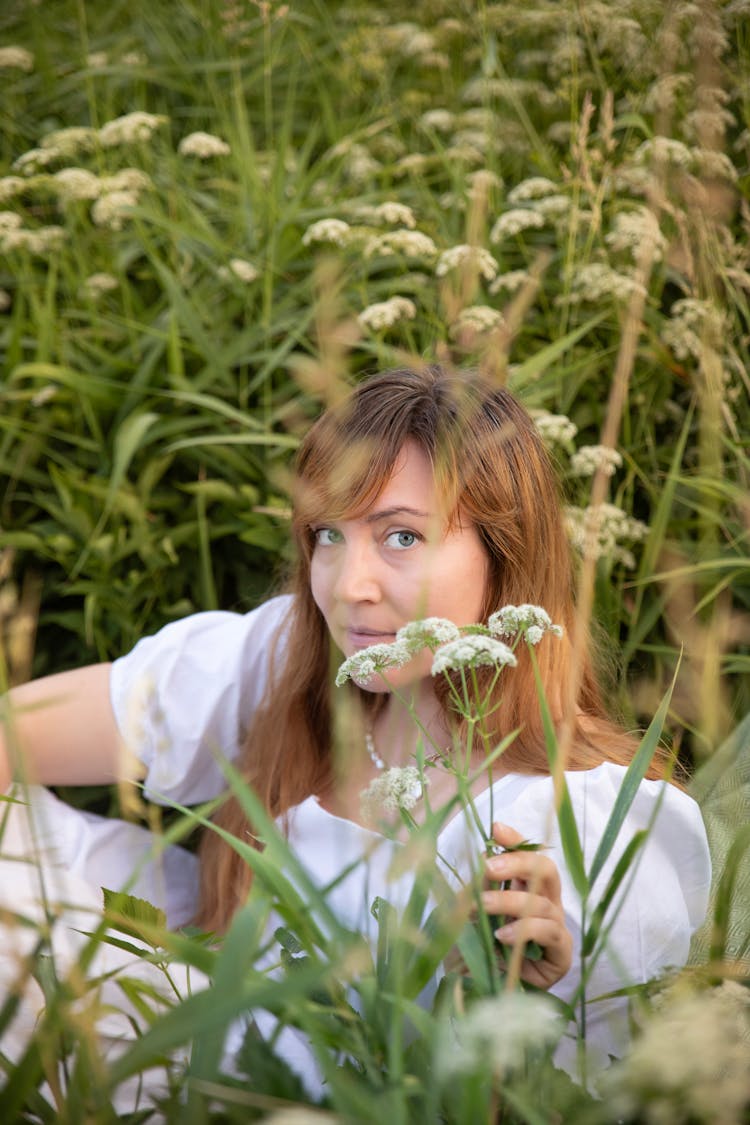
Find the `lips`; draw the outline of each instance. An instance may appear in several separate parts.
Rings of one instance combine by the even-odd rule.
[[[350,627],[345,630],[346,639],[349,645],[356,649],[368,647],[377,644],[390,643],[395,640],[395,632],[388,632],[360,627]]]

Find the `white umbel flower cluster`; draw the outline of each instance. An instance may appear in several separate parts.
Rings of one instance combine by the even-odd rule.
[[[419,771],[414,765],[400,768],[395,767],[385,770],[373,779],[361,795],[360,800],[362,814],[365,819],[375,822],[382,814],[412,809],[422,796],[423,786]]]
[[[531,604],[505,606],[491,614],[488,620],[488,627],[491,633],[497,636],[514,637],[520,636],[532,645],[537,645],[546,633],[560,638],[563,634],[562,626],[553,623],[547,611],[539,606]]]
[[[447,619],[433,616],[408,623],[399,629],[396,635],[396,641],[407,645],[411,651],[416,652],[426,647],[433,649],[445,643],[459,639],[461,635],[459,628],[452,622]]]
[[[571,302],[583,301],[594,302],[609,297],[624,301],[630,299],[633,294],[637,292],[645,295],[645,288],[633,278],[618,272],[605,263],[594,262],[581,267],[573,277],[572,290],[567,299]]]
[[[490,233],[490,242],[497,243],[508,237],[516,236],[529,229],[542,229],[545,224],[545,217],[540,211],[527,208],[515,208],[506,212],[498,218],[494,224]]]
[[[122,230],[126,222],[132,215],[133,209],[137,206],[139,199],[137,191],[131,190],[116,190],[107,193],[98,198],[92,208],[91,215],[95,225],[117,231]]]
[[[390,327],[402,320],[416,318],[416,305],[408,298],[400,296],[394,296],[382,302],[377,302],[367,307],[359,313],[357,320],[361,327],[371,331],[380,331]]]
[[[97,199],[102,194],[103,186],[102,182],[97,175],[83,168],[69,167],[54,173],[52,180],[62,199],[68,201],[91,200]]]
[[[480,634],[468,634],[442,645],[435,653],[431,670],[433,676],[454,671],[481,666],[494,666],[500,668],[506,666],[516,666],[517,662],[516,657],[508,646],[491,636]]]
[[[208,159],[228,155],[232,152],[228,143],[218,136],[202,131],[197,131],[184,136],[178,144],[178,154],[185,156],[192,156],[201,159]]]
[[[227,266],[219,267],[218,276],[224,280],[237,280],[245,284],[249,284],[255,281],[259,276],[259,270],[250,262],[241,258],[231,258]]]
[[[99,130],[98,135],[99,142],[104,148],[114,147],[148,141],[156,130],[168,121],[167,116],[151,114],[144,111],[135,111],[106,122]]]
[[[303,245],[308,246],[315,243],[331,243],[341,246],[346,246],[351,230],[350,225],[343,220],[335,218],[325,218],[315,222],[308,227],[302,239]]]
[[[482,998],[473,1003],[463,1016],[447,1022],[439,1042],[435,1069],[441,1081],[446,1082],[460,1075],[483,1074],[489,1072],[498,1079],[522,1068],[529,1054],[549,1049],[556,1044],[564,1032],[564,1022],[552,999],[542,994],[517,991],[504,991],[493,997]]]
[[[630,570],[636,565],[632,551],[625,545],[642,541],[648,533],[648,525],[630,516],[617,506],[607,503],[585,508],[567,507],[564,514],[568,536],[574,548],[587,557],[599,558],[609,558]]]
[[[375,206],[362,206],[357,208],[355,213],[357,218],[360,222],[376,225],[382,224],[393,225],[397,224],[409,229],[414,229],[416,225],[416,218],[412,209],[406,205],[397,201],[389,200]]]
[[[596,472],[601,472],[607,477],[613,476],[616,470],[622,466],[623,462],[621,454],[616,450],[607,446],[598,444],[580,446],[571,457],[570,464],[571,473],[575,476],[584,477],[594,476]]]
[[[661,260],[667,245],[667,240],[661,232],[655,215],[647,207],[631,211],[621,212],[615,216],[612,229],[605,237],[605,241],[610,248],[616,251],[630,251],[636,261],[646,246],[651,246],[654,260]]]
[[[376,644],[362,649],[346,659],[340,666],[335,679],[336,686],[342,686],[349,679],[360,684],[369,682],[375,675],[392,668],[402,667],[411,659],[412,653],[406,644],[395,642],[388,644]]]
[[[678,990],[662,997],[623,1060],[608,1072],[602,1086],[602,1093],[612,1111],[612,1119],[642,1120],[646,1125],[669,1125],[699,1122],[709,1125],[741,1125],[746,1122],[750,1085],[748,1077],[748,1046],[750,1034],[750,999],[746,988],[734,981],[724,981],[721,986],[689,994]]]
[[[476,305],[463,308],[449,330],[452,336],[460,336],[466,333],[486,333],[501,326],[504,322],[502,314],[497,310],[485,305]]]
[[[528,178],[522,181],[508,192],[508,203],[516,204],[538,199],[555,194],[559,188],[554,182],[545,177],[536,176]]]
[[[8,45],[0,48],[0,69],[17,69],[26,72],[32,71],[34,67],[34,57],[32,53],[25,48],[17,45]]]
[[[494,257],[485,248],[463,244],[459,244],[445,250],[440,255],[435,270],[436,276],[441,277],[456,269],[473,268],[487,281],[492,281],[498,274],[498,264]]]
[[[373,237],[367,242],[364,253],[368,257],[387,257],[398,255],[408,258],[434,258],[437,253],[437,248],[431,238],[420,231],[407,229],[402,229],[381,234]]]
[[[104,272],[97,272],[87,277],[81,285],[82,292],[91,299],[97,299],[106,293],[114,290],[118,288],[119,283],[116,277],[111,274]]]
[[[578,428],[574,422],[566,416],[553,413],[541,409],[531,411],[531,415],[537,430],[547,448],[554,448],[555,446],[568,447],[578,433]]]

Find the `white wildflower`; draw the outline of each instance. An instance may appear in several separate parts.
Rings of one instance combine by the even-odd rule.
[[[446,109],[437,108],[425,112],[419,119],[419,123],[424,129],[437,131],[446,133],[451,132],[454,127],[456,122],[455,115]]]
[[[178,146],[179,154],[185,156],[194,156],[200,159],[208,159],[213,157],[229,155],[231,151],[229,144],[221,138],[206,132],[198,131],[189,134],[182,138]]]
[[[657,135],[641,144],[634,154],[634,160],[638,163],[644,164],[652,161],[661,162],[687,168],[692,164],[692,156],[689,147],[682,142],[669,137]]]
[[[34,255],[42,256],[60,248],[68,236],[65,229],[59,226],[47,226],[32,230],[17,227],[0,232],[0,248],[6,252],[24,250]]]
[[[549,448],[559,445],[566,448],[575,437],[579,428],[565,415],[554,414],[543,410],[533,410],[531,414],[536,427],[545,445]]]
[[[747,989],[729,980],[714,988],[686,995],[676,988],[656,1005],[622,1061],[611,1069],[603,1080],[602,1091],[612,1110],[612,1119],[642,1120],[646,1125],[687,1125],[691,1122],[700,1122],[704,1125],[741,1125],[745,1122],[750,1093],[747,1062],[750,1033],[750,1009]]]
[[[138,196],[136,191],[113,191],[101,196],[94,204],[91,212],[94,223],[98,226],[105,227],[117,231],[122,230],[125,223],[131,216],[133,208],[138,204]]]
[[[368,241],[365,247],[365,256],[370,257],[374,256],[385,257],[400,255],[409,258],[434,258],[437,253],[437,248],[434,242],[430,237],[419,231],[406,229],[397,229],[374,237]]]
[[[570,210],[571,202],[569,197],[561,194],[554,194],[535,201],[533,204],[534,209],[546,219],[551,219],[565,214]]]
[[[167,116],[151,114],[144,111],[135,111],[106,122],[98,131],[99,141],[103,147],[112,147],[148,141],[156,130],[168,121]]]
[[[238,258],[231,258],[227,266],[219,267],[218,274],[223,280],[230,280],[235,279],[249,285],[259,277],[259,271],[252,263],[244,259]]]
[[[49,148],[33,148],[22,154],[14,161],[12,166],[14,170],[21,172],[25,175],[32,175],[43,170],[49,165],[57,161],[61,156],[57,149]]]
[[[732,182],[736,182],[739,174],[737,169],[727,154],[723,152],[705,148],[693,148],[693,156],[696,169],[701,176],[709,178],[723,179]]]
[[[140,192],[153,186],[152,181],[148,174],[141,169],[133,168],[126,168],[102,178],[102,190],[104,194],[115,191],[127,191]]]
[[[96,51],[88,53],[86,60],[87,66],[92,69],[100,69],[107,66],[109,62],[108,54],[104,51]]]
[[[539,229],[545,226],[545,218],[539,211],[526,208],[516,208],[506,212],[497,219],[490,233],[490,241],[494,243],[501,242],[504,238],[517,235],[528,229]]]
[[[399,202],[390,200],[375,206],[360,207],[356,209],[356,216],[362,222],[367,222],[373,224],[399,224],[405,228],[412,229],[416,226],[416,218],[412,209],[406,205]]]
[[[419,620],[410,622],[400,628],[396,634],[396,641],[407,645],[412,652],[416,652],[426,647],[433,649],[440,645],[460,638],[461,633],[458,627],[448,619],[433,616]]]
[[[366,683],[375,675],[390,668],[399,668],[408,663],[412,655],[408,647],[404,644],[395,641],[389,644],[377,644],[363,648],[343,661],[336,675],[335,686],[341,686],[349,679],[359,683]]]
[[[499,667],[516,665],[516,658],[508,646],[492,637],[480,634],[469,634],[448,642],[436,650],[431,669],[432,676],[447,672],[476,667],[483,665]]]
[[[409,153],[399,159],[396,166],[396,170],[402,173],[421,172],[430,162],[429,158],[423,153]]]
[[[6,312],[11,307],[12,303],[11,294],[6,290],[0,288],[0,312]]]
[[[661,338],[672,351],[676,358],[683,361],[689,358],[701,359],[707,346],[718,348],[726,331],[726,317],[718,307],[710,302],[694,298],[683,298],[673,304],[670,311],[670,316],[664,323],[661,330]]]
[[[621,301],[629,300],[633,294],[637,292],[645,295],[645,287],[631,277],[616,271],[606,264],[593,262],[581,267],[572,278],[572,290],[567,299],[572,302],[581,301],[594,302],[610,296]]]
[[[494,172],[488,169],[479,169],[466,175],[466,179],[469,189],[469,196],[474,197],[481,195],[489,195],[491,191],[498,190],[502,187],[503,182],[500,176]]]
[[[93,173],[83,168],[67,167],[53,174],[52,179],[64,200],[92,200],[99,197],[103,189],[102,181]]]
[[[451,326],[450,331],[451,335],[455,337],[468,333],[486,333],[501,326],[504,322],[502,314],[497,310],[485,305],[473,305],[463,309]]]
[[[362,793],[360,800],[363,817],[369,821],[377,820],[379,814],[396,812],[401,809],[409,811],[421,799],[423,786],[419,771],[414,765],[400,768],[390,768],[377,775]]]
[[[15,45],[0,47],[0,69],[18,69],[27,72],[32,71],[34,66],[34,57],[32,53],[25,48]]]
[[[513,637],[520,633],[530,644],[536,645],[547,632],[558,637],[563,635],[562,627],[553,623],[547,611],[541,607],[531,604],[507,605],[491,614],[488,620],[488,628],[493,635]]]
[[[514,204],[521,203],[557,193],[557,184],[545,177],[538,176],[525,179],[508,192],[508,202]]]
[[[617,506],[607,503],[583,508],[565,507],[565,518],[567,533],[573,547],[586,557],[611,559],[631,569],[636,564],[631,553],[623,544],[639,542],[645,538],[649,530],[646,524],[630,516]]]
[[[75,126],[53,131],[43,136],[39,145],[44,149],[52,149],[68,158],[80,152],[90,152],[95,147],[97,132],[93,127],[81,126]]]
[[[486,280],[491,281],[497,276],[498,264],[494,257],[485,248],[462,244],[458,244],[442,252],[438,260],[435,271],[437,276],[444,276],[453,270],[461,268],[474,268]]]
[[[124,53],[120,61],[124,66],[133,67],[145,66],[147,63],[147,58],[141,51],[132,51]]]
[[[570,465],[571,472],[574,476],[589,477],[600,471],[607,477],[613,476],[617,468],[621,467],[623,462],[621,454],[616,450],[608,446],[598,445],[583,445],[571,456]]]
[[[621,212],[616,215],[612,229],[605,237],[606,242],[614,251],[630,251],[636,261],[645,245],[653,247],[654,261],[660,261],[667,246],[667,240],[660,231],[658,222],[653,212],[646,208],[639,208],[638,210]]]
[[[85,295],[93,299],[100,297],[105,293],[117,289],[119,284],[118,279],[111,274],[104,272],[98,272],[87,277],[82,284],[81,288]]]
[[[530,276],[527,270],[512,270],[499,275],[489,286],[489,292],[494,295],[500,292],[504,292],[513,293],[529,281]]]
[[[22,177],[15,176],[0,177],[0,203],[4,203],[20,194],[25,190],[27,182]]]
[[[350,179],[360,182],[369,178],[378,172],[381,168],[380,162],[373,157],[366,147],[360,144],[352,144],[345,158],[344,169]]]
[[[302,239],[303,245],[309,245],[320,242],[330,242],[340,246],[345,246],[351,229],[349,224],[343,220],[332,218],[325,218],[317,221],[308,227]]]
[[[400,296],[395,296],[390,299],[372,304],[360,312],[357,319],[361,327],[375,332],[389,327],[401,320],[408,319],[414,319],[417,311],[414,302],[407,298]]]
[[[22,225],[23,221],[22,216],[13,211],[0,211],[0,232],[19,229]]]
[[[438,1043],[435,1065],[435,1072],[444,1083],[460,1075],[490,1071],[497,1079],[522,1068],[529,1054],[543,1052],[556,1044],[564,1032],[564,1022],[552,999],[542,994],[518,991],[504,991],[493,997],[481,998],[471,1005],[465,1014],[444,1024]]]

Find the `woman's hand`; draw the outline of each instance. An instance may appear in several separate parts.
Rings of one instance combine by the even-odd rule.
[[[559,873],[556,864],[541,852],[533,850],[519,850],[488,857],[485,862],[485,876],[488,884],[509,883],[509,889],[486,889],[482,895],[482,902],[487,914],[508,919],[495,933],[497,940],[508,946],[535,941],[542,948],[542,957],[536,961],[524,956],[520,965],[520,976],[529,983],[541,988],[548,988],[564,976],[572,962],[572,937],[566,926],[562,905]],[[523,837],[510,827],[495,822],[492,832],[493,839],[500,847],[507,848],[523,842]]]

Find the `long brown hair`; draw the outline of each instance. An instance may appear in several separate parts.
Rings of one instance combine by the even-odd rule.
[[[360,383],[340,407],[330,409],[313,425],[299,449],[296,463],[293,528],[297,560],[289,586],[293,597],[282,650],[269,655],[268,703],[255,715],[240,758],[241,771],[275,817],[331,784],[335,721],[332,699],[332,655],[327,626],[310,593],[314,522],[340,519],[366,510],[386,484],[406,440],[415,441],[430,460],[447,514],[474,522],[489,559],[482,619],[503,605],[531,603],[542,606],[564,629],[564,638],[539,644],[536,654],[544,690],[554,717],[559,721],[572,678],[574,647],[581,646],[583,664],[566,769],[590,769],[606,761],[625,764],[632,758],[635,740],[608,718],[594,669],[589,639],[576,635],[573,565],[564,526],[557,481],[549,457],[528,414],[507,390],[490,385],[477,374],[427,366],[381,373]],[[502,679],[502,706],[495,711],[493,736],[496,741],[518,727],[521,731],[503,755],[503,768],[525,773],[549,774],[537,691],[530,658],[521,645],[517,669]],[[213,832],[206,832],[202,847],[201,925],[222,930],[247,894],[251,873],[239,856]],[[337,692],[354,724],[384,704],[384,698],[351,685]],[[250,828],[235,798],[221,808],[216,820],[236,835],[246,837]],[[649,776],[663,776],[663,765],[656,761]],[[447,714],[450,707],[447,691],[441,698]]]

